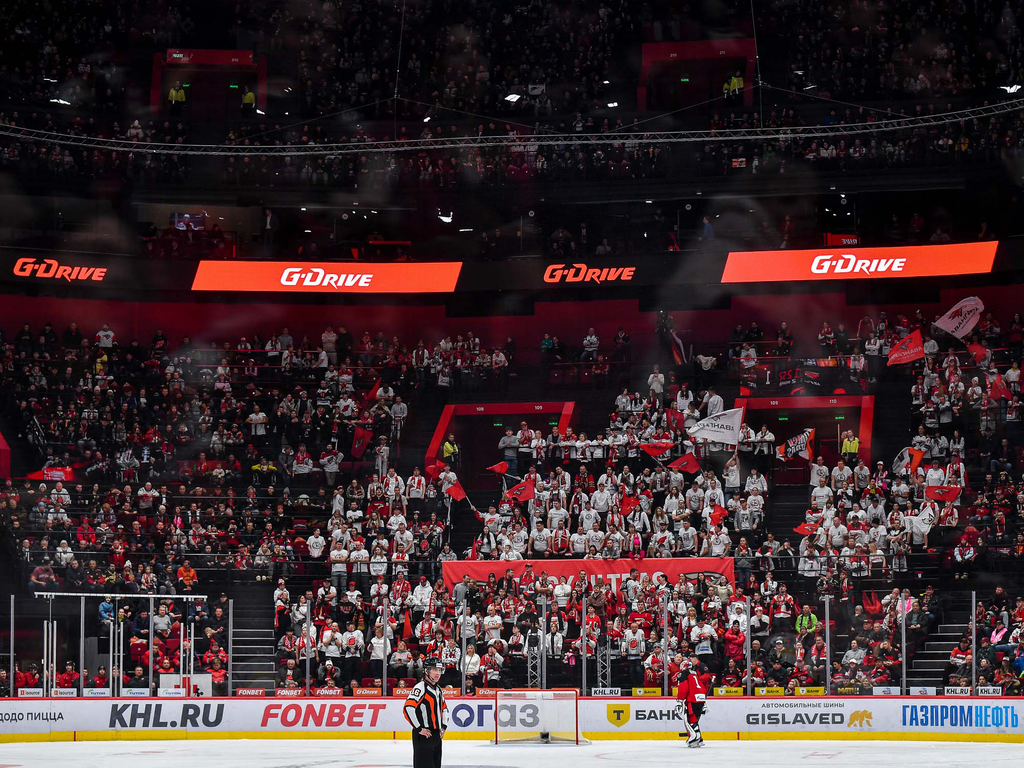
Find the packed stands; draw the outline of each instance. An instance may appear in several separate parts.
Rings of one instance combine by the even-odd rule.
[[[677,654],[694,654],[715,685],[868,687],[900,681],[902,665],[931,650],[928,637],[945,621],[944,591],[1024,555],[1022,536],[1015,531],[1020,322],[985,318],[975,332],[987,356],[971,358],[921,319],[869,317],[859,320],[855,337],[827,326],[798,344],[832,354],[866,376],[884,373],[861,359],[861,341],[877,357],[917,326],[928,329],[928,354],[918,374],[900,380],[920,426],[908,447],[921,451],[915,471],[858,449],[854,432],[844,435],[843,461],[812,463],[806,492],[771,484],[777,437],[757,423],[743,426],[739,446],[692,441],[683,430],[727,407],[719,391],[744,377],[744,351],[764,344],[789,354],[793,334],[783,326],[769,343],[759,325],[737,328],[720,353],[721,383],[696,391],[655,367],[634,391],[604,390],[608,416],[594,433],[510,427],[487,460],[507,462],[494,480],[534,491],[522,504],[505,495],[486,507],[457,499],[460,476],[449,451],[403,477],[395,473],[403,426],[426,391],[442,387],[450,366],[493,369],[494,357],[475,341],[443,339],[432,349],[327,328],[314,343],[287,330],[214,349],[155,336],[145,348],[103,325],[90,339],[74,324],[63,331],[24,328],[9,339],[8,382],[23,429],[48,452],[47,468],[74,468],[73,481],[7,481],[6,535],[17,545],[29,589],[138,594],[141,602],[118,609],[132,626],[131,659],[180,666],[182,620],[197,626],[195,658],[206,667],[229,662],[212,643],[218,610],[189,602],[187,618],[174,598],[215,584],[273,585],[279,685],[304,686],[307,656],[317,685],[380,687],[385,661],[391,688],[415,676],[424,655],[440,655],[449,681],[484,687],[524,685],[529,649],[547,644],[550,680],[570,683],[582,663],[584,630],[588,660],[606,647],[615,685],[657,685]],[[616,590],[608,583],[558,583],[504,572],[515,561],[584,560],[700,557],[734,557],[735,583],[708,577],[651,580],[637,572]],[[1003,589],[978,605],[986,678],[1015,693],[1020,624],[1024,614]],[[442,578],[443,563],[463,557],[495,561],[491,580],[450,588]],[[599,366],[613,344],[585,337],[572,353],[540,344],[549,365],[559,353]],[[155,597],[164,642],[145,643],[147,596]],[[780,530],[775,507],[795,502],[805,507],[796,531]],[[970,666],[959,643],[944,672],[946,682],[960,680]],[[832,669],[825,658],[825,599],[830,609]],[[938,584],[913,578],[932,562]],[[354,462],[346,454],[360,442],[367,453]],[[456,531],[473,546],[455,551]]]

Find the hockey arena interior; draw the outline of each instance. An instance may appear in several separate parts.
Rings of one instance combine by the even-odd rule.
[[[54,0],[0,5],[0,327],[0,768],[171,766],[202,760],[230,768],[556,766],[569,755],[603,763],[666,765],[691,759],[862,766],[877,761],[1008,766],[1024,742],[1024,442],[1021,370],[1024,346],[1024,46],[1018,6],[998,0],[709,0],[703,3],[613,0],[303,0],[100,2]]]

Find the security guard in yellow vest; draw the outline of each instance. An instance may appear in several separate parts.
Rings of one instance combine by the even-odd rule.
[[[730,96],[737,97],[744,90],[744,79],[740,71],[738,69],[734,75],[730,80]]]
[[[180,81],[175,81],[174,85],[170,89],[168,95],[168,101],[171,114],[174,115],[180,114],[184,107],[186,96],[185,91]]]

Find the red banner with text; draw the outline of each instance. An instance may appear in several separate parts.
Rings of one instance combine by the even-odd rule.
[[[498,561],[451,561],[443,563],[443,575],[446,587],[450,591],[466,574],[478,582],[486,582],[491,573],[500,578],[510,568],[516,578],[522,577],[528,563],[538,578],[544,573],[554,585],[563,575],[571,587],[581,578],[581,572],[593,585],[598,575],[618,593],[621,585],[634,568],[641,574],[650,574],[653,580],[657,574],[665,574],[671,583],[677,583],[681,575],[694,582],[700,573],[706,574],[709,578],[724,575],[730,583],[734,582],[734,562],[732,557],[710,558],[690,557],[686,558],[671,558],[570,560],[566,559]]]

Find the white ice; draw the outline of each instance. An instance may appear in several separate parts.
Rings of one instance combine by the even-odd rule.
[[[833,768],[869,768],[876,765],[926,765],[930,768],[983,765],[989,768],[1021,765],[1022,750],[1019,744],[906,742],[780,741],[710,741],[700,750],[688,750],[682,742],[660,741],[599,741],[583,746],[501,745],[451,740],[444,745],[444,768],[565,768],[566,762],[588,761],[588,768],[614,768],[672,766],[698,761],[705,765],[751,765],[759,768],[811,766]],[[0,768],[182,768],[186,766],[214,766],[222,768],[407,768],[412,765],[412,749],[409,741],[283,740],[96,742],[5,744],[0,747]]]

